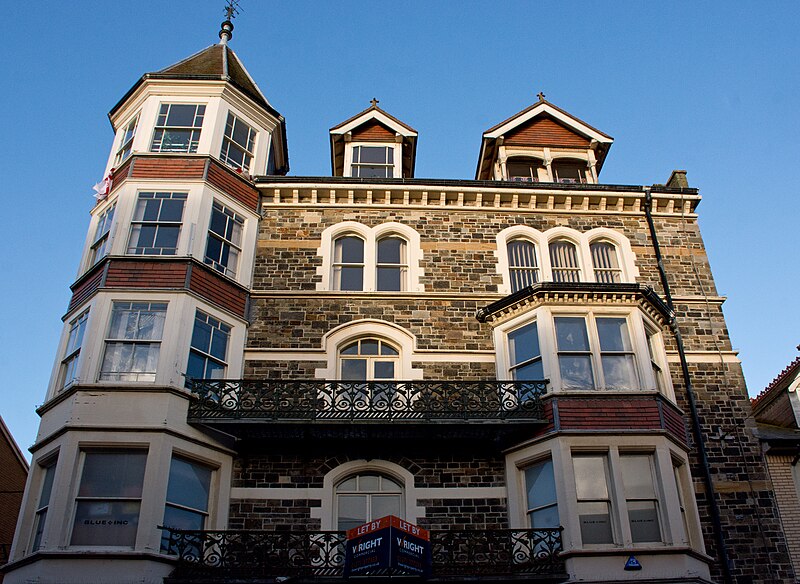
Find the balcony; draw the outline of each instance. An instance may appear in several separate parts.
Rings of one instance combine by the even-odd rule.
[[[176,568],[166,581],[177,584],[185,582],[254,582],[279,581],[290,578],[294,581],[342,581],[346,538],[344,532],[324,531],[187,531],[166,528],[164,541],[171,554],[178,557]],[[564,564],[558,553],[562,551],[561,528],[544,529],[454,530],[431,531],[432,581],[469,578],[485,581],[514,579],[559,582],[567,579]],[[382,573],[375,575],[388,577],[398,574]]]
[[[547,381],[364,381],[288,380],[194,380],[189,384],[194,397],[189,406],[188,421],[221,430],[240,438],[263,438],[295,440],[299,438],[365,438],[446,439],[485,438],[501,439],[546,423],[548,416],[541,398],[547,393]]]

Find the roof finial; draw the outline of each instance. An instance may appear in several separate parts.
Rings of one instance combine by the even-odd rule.
[[[227,19],[222,23],[220,33],[219,31],[220,44],[225,45],[232,38],[232,34],[234,27],[232,21],[239,13],[241,9],[239,6],[239,0],[227,0],[227,5],[224,10]]]
[[[545,95],[544,93],[540,91],[537,95],[537,96],[539,99],[539,101],[545,101]]]
[[[373,96],[373,98],[370,102],[372,107],[377,107],[377,105],[379,102],[380,101],[375,98]]]

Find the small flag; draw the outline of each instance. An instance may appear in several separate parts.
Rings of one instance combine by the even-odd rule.
[[[98,202],[102,201],[107,197],[111,190],[113,185],[113,176],[114,168],[111,168],[104,178],[101,181],[94,185],[93,189],[97,193],[94,195]]]

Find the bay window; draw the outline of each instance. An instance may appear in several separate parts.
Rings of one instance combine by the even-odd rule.
[[[612,506],[608,479],[609,475],[608,458],[606,454],[586,454],[573,456],[573,463],[577,501],[577,510],[580,527],[581,538],[582,544],[609,544],[614,542],[611,515]]]
[[[143,483],[147,454],[145,450],[84,451],[83,465],[77,498],[70,545],[95,546],[134,547],[136,539],[143,488]]]
[[[170,467],[166,500],[163,521],[164,526],[176,529],[195,530],[205,529],[208,516],[208,509],[212,475],[212,469],[200,464],[178,456],[173,456]],[[165,553],[169,551],[169,537],[167,531],[162,536],[161,551]]]
[[[205,111],[205,105],[191,104],[161,104],[151,145],[150,152],[169,152],[196,153],[198,147]]]
[[[61,363],[59,375],[58,388],[60,390],[66,387],[77,379],[78,368],[80,352],[88,318],[89,311],[86,310],[70,322],[70,328],[63,358]]]
[[[89,261],[89,268],[108,254],[110,250],[110,233],[115,211],[116,204],[113,204],[101,213],[98,218],[93,239],[90,250]]]
[[[117,167],[131,155],[132,151],[132,146],[139,120],[139,114],[137,113],[129,122],[125,127],[122,133],[122,137],[120,146],[117,151],[115,158],[115,166]]]
[[[35,513],[34,526],[34,536],[31,548],[32,553],[36,551],[41,547],[52,491],[52,488],[55,474],[57,459],[52,458],[45,463],[40,465],[40,469],[43,473],[42,483],[39,500]]]
[[[220,159],[228,165],[237,170],[249,171],[254,154],[254,146],[256,133],[255,129],[250,126],[237,117],[231,112],[228,113],[222,147],[220,154]]]
[[[205,254],[204,263],[210,265],[216,270],[232,278],[236,276],[238,265],[238,259],[241,252],[242,236],[244,225],[244,218],[226,206],[214,200],[213,204]]]
[[[559,527],[559,520],[556,489],[552,460],[548,459],[534,464],[524,470],[525,479],[527,508],[526,512],[530,528],[554,528]]]
[[[100,373],[100,380],[125,381],[155,381],[161,343],[166,315],[167,303],[154,302],[114,302]]]
[[[637,543],[662,541],[659,517],[658,498],[656,494],[653,461],[652,456],[644,454],[620,454],[620,460],[628,519],[632,542]]]
[[[139,255],[176,255],[178,246],[178,241],[181,229],[183,212],[188,193],[163,192],[139,192],[132,220],[127,253]]]
[[[217,319],[198,310],[196,312],[186,373],[187,385],[191,379],[214,379],[223,378],[225,373],[228,343],[231,331],[231,327]]]

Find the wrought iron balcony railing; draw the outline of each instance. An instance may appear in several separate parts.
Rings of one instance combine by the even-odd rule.
[[[344,532],[326,531],[189,531],[165,528],[165,541],[170,554],[178,556],[178,565],[170,580],[177,582],[199,578],[213,581],[215,575],[224,575],[225,581],[285,578],[342,578],[346,537]],[[431,531],[432,577],[464,576],[534,576],[557,581],[566,578],[564,564],[558,553],[562,551],[561,528],[544,529],[454,530]]]
[[[547,391],[547,381],[368,381],[284,380],[262,380],[192,380],[189,385],[195,397],[189,408],[189,419],[195,421],[233,420],[246,419],[282,422],[305,421],[341,422],[370,420],[396,422],[516,420],[521,421],[544,420],[542,397]]]

